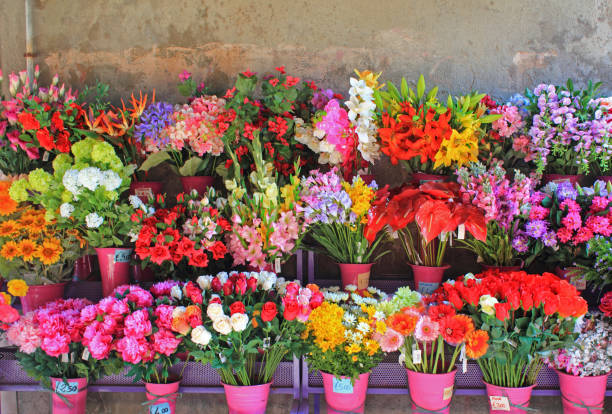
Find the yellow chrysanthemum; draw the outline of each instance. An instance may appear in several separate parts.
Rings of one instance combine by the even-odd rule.
[[[387,328],[386,324],[382,321],[376,321],[376,332],[381,335],[384,335],[387,329]]]
[[[337,305],[325,302],[320,306],[313,310],[307,323],[307,330],[312,337],[315,344],[324,352],[333,349],[345,342],[345,329],[342,324],[342,320],[344,313],[343,309]]]
[[[357,344],[353,343],[345,347],[345,351],[349,354],[355,354],[360,352],[361,350],[361,346]]]
[[[379,345],[376,341],[368,339],[369,340],[364,341],[364,346],[369,356],[373,356],[379,349]]]
[[[10,237],[18,233],[18,232],[20,228],[18,224],[15,220],[7,220],[7,221],[0,223],[0,237]]]
[[[29,239],[26,239],[19,242],[18,245],[19,256],[25,261],[28,262],[34,258],[38,248],[38,245],[33,241]]]
[[[61,245],[51,240],[45,240],[42,245],[39,246],[35,254],[38,259],[45,265],[50,265],[55,263],[59,261],[64,250]]]
[[[10,294],[14,296],[21,297],[26,295],[28,291],[29,288],[27,284],[24,280],[20,279],[12,279],[14,280],[10,280],[7,284],[7,289]]]
[[[3,258],[7,260],[11,260],[16,257],[19,253],[19,249],[17,243],[13,241],[8,241],[3,245],[1,251],[0,249],[0,254]]]
[[[369,305],[361,304],[361,310],[368,315],[369,319],[370,317],[371,319],[376,312],[376,307]]]

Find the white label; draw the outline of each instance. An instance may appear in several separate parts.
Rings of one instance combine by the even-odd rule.
[[[68,354],[61,354],[61,362],[66,363],[70,362],[69,361],[69,359]]]
[[[335,393],[346,394],[352,394],[353,392],[353,386],[350,378],[345,378],[339,379],[335,377],[334,376],[332,386],[333,384],[333,392]]]
[[[510,411],[510,406],[508,398],[504,396],[491,396],[489,397],[490,401],[490,405],[492,410],[506,411]]]
[[[49,152],[47,151],[45,151],[43,155],[42,160],[43,162],[47,162],[49,159]]]
[[[415,364],[420,364],[422,361],[422,356],[421,350],[415,349],[413,349],[412,354],[412,362]]]
[[[466,349],[465,344],[464,344],[461,349],[460,359],[462,362],[462,372],[465,373],[467,372],[467,364]]]
[[[465,226],[464,224],[460,224],[457,229],[458,236],[457,236],[459,240],[461,240],[465,238]]]
[[[449,399],[452,397],[453,391],[453,387],[452,385],[443,389],[443,399],[444,401]]]
[[[357,287],[359,290],[363,290],[368,288],[370,275],[370,271],[366,272],[357,274]]]
[[[89,359],[90,353],[87,347],[86,347],[83,352],[81,358],[83,360],[87,361]]]
[[[150,198],[154,198],[154,194],[152,189],[148,187],[144,188],[136,188],[134,192],[135,192],[135,195],[139,197],[143,202],[147,202]]]
[[[417,289],[419,293],[424,294],[430,294],[434,292],[438,287],[440,283],[428,282],[418,282],[418,284]]]
[[[276,258],[275,261],[275,273],[280,273],[281,271],[281,262],[280,258]]]
[[[130,261],[131,253],[131,249],[118,249],[115,251],[114,258],[114,262],[117,263],[127,263]]]

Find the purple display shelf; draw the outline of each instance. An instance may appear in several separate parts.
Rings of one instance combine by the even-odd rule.
[[[189,362],[184,371],[179,392],[184,393],[213,393],[217,394],[224,393],[224,389],[220,384],[220,378],[215,370],[208,365],[203,365],[196,362]],[[0,391],[45,391],[38,382],[29,377],[18,364],[13,351],[0,350]],[[273,378],[272,394],[289,394],[293,396],[293,402],[290,413],[298,413],[301,392],[300,387],[300,362],[297,358],[290,362],[281,362]],[[127,370],[123,374],[104,377],[89,386],[88,390],[92,392],[145,392],[144,383],[134,383],[131,378],[126,376]],[[183,366],[175,366],[172,371],[179,373]]]

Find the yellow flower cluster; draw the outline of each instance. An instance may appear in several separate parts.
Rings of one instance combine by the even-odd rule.
[[[460,167],[469,163],[478,161],[478,155],[479,149],[478,142],[479,140],[477,130],[470,128],[466,128],[461,133],[453,128],[451,136],[443,141],[439,150],[436,154],[434,168],[445,166],[447,167],[452,165]]]
[[[371,202],[374,198],[375,194],[374,190],[367,186],[361,177],[357,177],[352,184],[345,182],[342,183],[343,188],[351,198],[352,204],[351,211],[356,214],[358,218],[363,222],[367,222],[367,214],[371,206]]]
[[[323,302],[320,306],[312,311],[307,322],[307,326],[306,335],[312,336],[314,343],[324,352],[334,349],[345,342],[345,329],[342,322],[344,311],[341,307],[333,303]]]
[[[7,289],[10,294],[17,297],[22,297],[26,295],[29,289],[28,285],[24,280],[20,279],[12,279],[7,284]],[[10,296],[9,301],[5,302],[10,304]],[[7,299],[5,295],[5,300]]]

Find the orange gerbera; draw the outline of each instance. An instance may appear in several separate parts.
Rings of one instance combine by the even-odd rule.
[[[17,208],[17,203],[13,200],[11,198],[8,194],[4,193],[0,193],[0,216],[7,216],[15,212]]]
[[[488,349],[488,344],[489,336],[487,332],[483,330],[476,330],[469,334],[466,339],[466,355],[470,358],[477,359],[485,355]]]
[[[13,220],[7,220],[7,221],[0,223],[0,237],[9,237],[15,235],[19,230],[19,226],[17,222]]]
[[[50,265],[55,263],[59,261],[63,252],[63,248],[61,245],[50,240],[45,240],[38,248],[35,255],[42,263],[46,265]]]
[[[412,334],[418,321],[418,316],[412,314],[402,313],[397,313],[388,317],[386,321],[387,324],[390,328],[404,336],[408,336]]]
[[[19,254],[23,260],[29,262],[34,258],[38,248],[37,244],[33,241],[29,239],[26,239],[19,242],[17,246],[18,246]]]
[[[8,241],[3,245],[1,251],[0,249],[0,254],[3,258],[7,260],[11,260],[18,255],[19,251],[17,243],[13,241]]]
[[[440,320],[441,328],[441,333],[445,341],[451,345],[455,346],[464,342],[469,334],[475,330],[472,319],[466,315],[454,315],[452,316],[447,316]]]
[[[33,217],[33,222],[27,227],[28,231],[32,234],[41,234],[47,225],[47,222],[44,217],[45,216],[35,216],[37,217]]]

